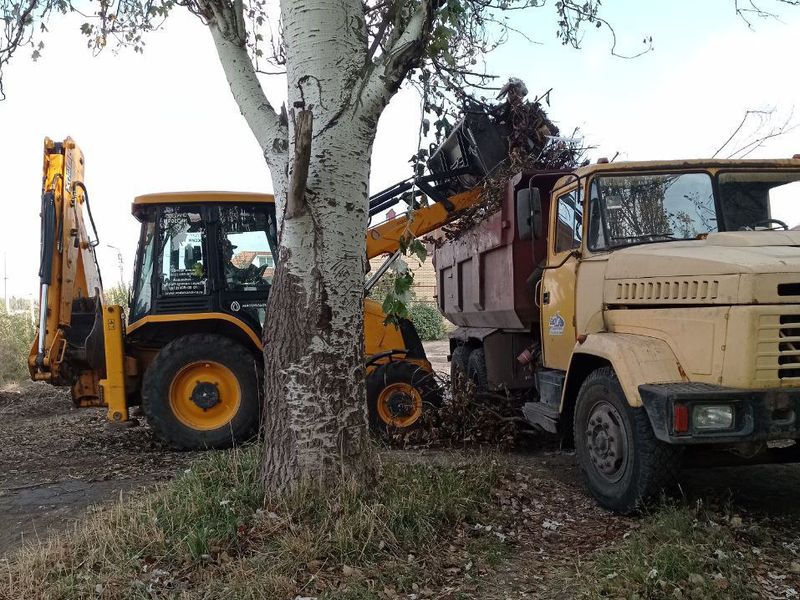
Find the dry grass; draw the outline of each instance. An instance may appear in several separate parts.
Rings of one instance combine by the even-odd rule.
[[[700,504],[694,506],[665,502],[643,517],[639,527],[607,551],[598,553],[595,561],[583,574],[578,583],[583,597],[635,598],[660,599],[693,598],[713,600],[759,597],[753,585],[747,557],[741,550],[728,515],[705,510]]]
[[[237,598],[294,598],[300,596],[346,599],[373,598],[387,586],[402,593],[429,584],[437,569],[426,569],[436,563],[443,547],[461,525],[489,503],[498,474],[489,462],[473,460],[461,466],[387,464],[376,488],[363,491],[350,484],[326,493],[309,489],[266,507],[256,474],[256,452],[252,449],[206,456],[180,478],[147,495],[95,512],[77,524],[73,531],[27,547],[0,563],[0,598]]]

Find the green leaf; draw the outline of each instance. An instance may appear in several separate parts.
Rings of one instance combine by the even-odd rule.
[[[417,257],[420,262],[425,262],[427,255],[427,250],[423,243],[419,239],[414,239],[409,246],[409,251]]]

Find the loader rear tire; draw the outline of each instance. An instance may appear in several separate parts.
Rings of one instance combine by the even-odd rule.
[[[142,407],[151,426],[159,438],[175,448],[183,450],[225,448],[245,442],[257,433],[260,414],[260,368],[256,357],[241,345],[227,337],[213,334],[194,334],[177,338],[162,348],[144,374],[142,385]]]

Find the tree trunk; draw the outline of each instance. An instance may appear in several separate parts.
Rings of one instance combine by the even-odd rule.
[[[370,159],[379,115],[423,50],[431,24],[431,4],[422,0],[405,23],[390,36],[384,53],[374,61],[368,49],[364,7],[361,0],[280,0],[291,119],[278,115],[269,104],[247,53],[247,36],[241,0],[228,3],[198,1],[201,16],[208,21],[231,91],[265,155],[272,175],[278,220],[279,248],[265,327],[265,398],[263,424],[262,474],[269,494],[280,494],[306,484],[328,487],[353,479],[368,484],[376,471],[368,435],[364,378],[363,295]]]
[[[333,3],[328,0],[292,0],[282,3],[290,104],[298,110],[313,113],[313,129],[305,193],[291,194],[306,167],[298,162],[295,110],[289,123],[289,157],[295,156],[281,190],[275,189],[280,223],[280,246],[265,328],[265,401],[263,423],[263,476],[268,492],[275,495],[308,483],[330,488],[348,479],[369,481],[374,471],[368,436],[364,379],[363,333],[364,237],[368,221],[367,197],[371,148],[375,132],[375,120],[361,116],[351,97],[364,74],[364,31],[359,30],[361,3],[353,0]]]

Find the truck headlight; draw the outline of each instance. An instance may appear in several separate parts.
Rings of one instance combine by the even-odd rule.
[[[694,428],[700,430],[719,430],[732,429],[734,422],[734,413],[733,406],[729,405],[696,405],[693,410],[692,419]]]

